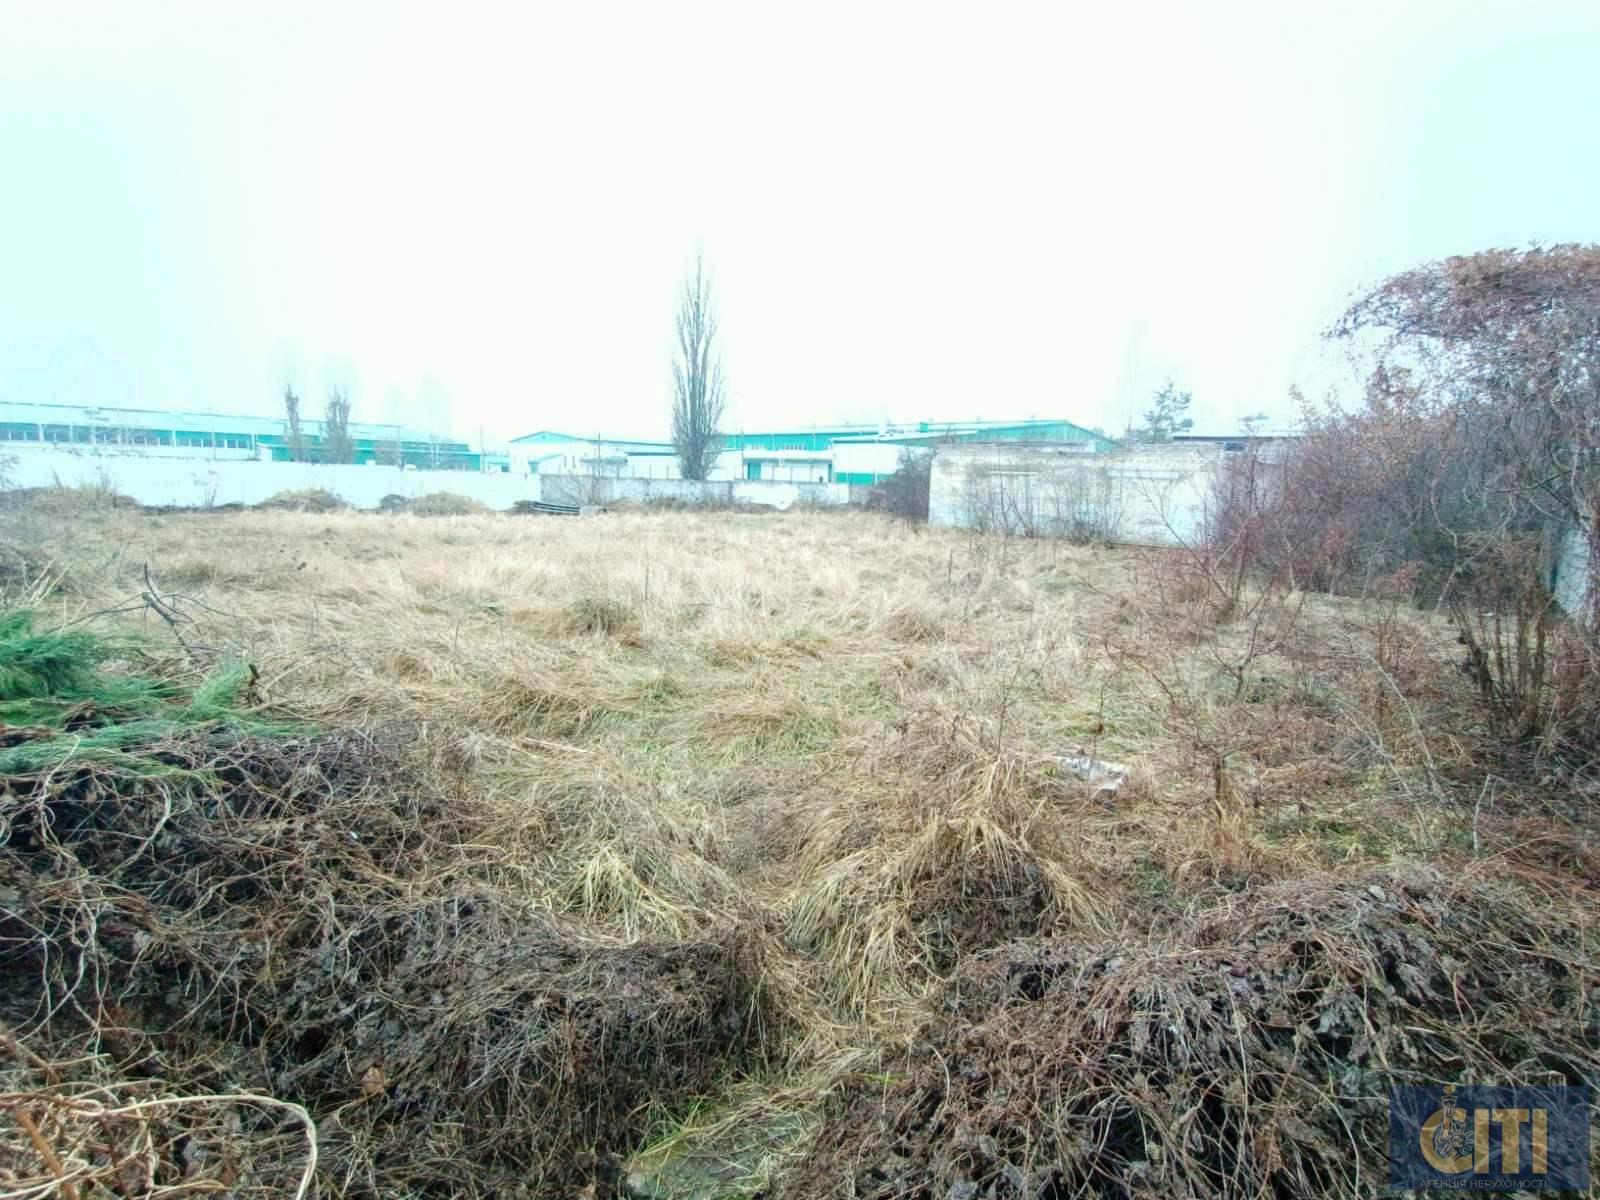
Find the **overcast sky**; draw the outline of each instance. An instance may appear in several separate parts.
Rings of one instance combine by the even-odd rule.
[[[0,398],[275,413],[283,381],[293,378],[317,411],[330,384],[352,388],[360,419],[444,423],[475,441],[543,428],[649,434],[666,428],[675,291],[699,248],[715,278],[734,429],[827,422],[1060,416],[1117,430],[1169,376],[1193,392],[1200,423],[1215,426],[1260,409],[1286,419],[1288,386],[1331,379],[1317,335],[1357,287],[1420,260],[1492,246],[1600,239],[1600,3],[1098,4],[435,5],[402,17],[397,5],[72,5],[0,2],[0,42]]]

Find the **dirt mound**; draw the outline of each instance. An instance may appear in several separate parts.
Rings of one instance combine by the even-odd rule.
[[[1009,1197],[1304,1196],[1366,1194],[1383,1188],[1389,1085],[1441,1080],[1594,1083],[1600,1011],[1586,983],[1597,965],[1594,940],[1575,911],[1484,880],[1449,881],[1422,870],[1349,880],[1322,879],[1275,884],[1205,916],[1166,944],[1018,942],[965,964],[948,990],[946,1014],[927,1031],[907,1073],[892,1084],[856,1084],[802,1165],[786,1177],[784,1196]]]
[[[750,1050],[752,951],[733,933],[689,942],[614,944],[579,935],[506,888],[476,807],[420,786],[407,763],[409,732],[313,734],[273,727],[227,708],[232,682],[191,698],[168,686],[134,689],[91,670],[105,647],[30,633],[25,626],[8,631],[23,643],[0,678],[8,713],[24,704],[34,724],[7,727],[8,786],[0,802],[0,1084],[51,1149],[55,1167],[23,1127],[0,1131],[0,1171],[41,1182],[77,1171],[81,1195],[89,1179],[235,1187],[235,1194],[293,1195],[312,1169],[336,1195],[548,1195],[595,1183],[605,1195],[610,1161],[638,1140],[642,1108],[695,1094]]]
[[[470,497],[444,491],[438,491],[423,495],[415,500],[410,507],[411,512],[419,516],[449,516],[486,514],[491,511],[488,506]]]
[[[101,512],[119,509],[134,510],[140,507],[137,501],[106,486],[59,486],[14,488],[0,491],[0,510],[23,510],[63,517],[70,517],[91,512]]]
[[[205,505],[141,505],[140,510],[144,515],[157,516],[188,514],[208,514],[213,515],[237,513],[247,511],[248,506],[240,502],[225,502],[225,503]]]

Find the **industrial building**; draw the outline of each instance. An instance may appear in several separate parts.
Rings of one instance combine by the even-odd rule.
[[[1048,443],[1071,452],[1104,453],[1116,444],[1102,434],[1065,420],[921,422],[889,425],[846,424],[725,433],[710,480],[871,485],[896,471],[903,451],[966,443]],[[284,462],[293,460],[286,418],[109,406],[96,407],[0,401],[0,441],[90,447],[171,457]],[[512,440],[504,455],[475,450],[465,441],[402,425],[351,421],[348,432],[354,445],[353,462],[429,469],[667,479],[680,478],[677,455],[671,442],[606,435],[540,430]],[[304,458],[314,462],[323,459],[325,430],[321,419],[303,419]]]
[[[634,470],[631,465],[637,460],[668,458],[672,459],[673,473],[669,476],[658,470],[653,478],[677,478],[676,461],[671,443],[621,438],[605,434],[577,435],[542,430],[512,439],[509,445],[509,458],[512,472],[553,475],[653,476],[649,470]]]
[[[1103,434],[1063,420],[923,422],[899,425],[833,425],[758,432],[741,431],[724,434],[722,450],[709,477],[714,480],[760,480],[797,483],[842,483],[870,485],[896,471],[903,450],[962,443],[1045,442],[1087,453],[1109,452],[1116,444]],[[511,440],[510,457],[512,471],[551,474],[592,474],[669,480],[679,476],[676,453],[670,442],[639,440],[597,433],[585,435],[542,430]]]
[[[293,459],[285,418],[199,412],[180,412],[119,407],[95,407],[0,401],[0,441],[46,444],[136,448],[165,448],[165,453],[186,457],[285,462]],[[510,471],[510,457],[474,451],[466,442],[397,424],[378,424],[351,421],[347,430],[354,444],[353,462],[472,471]],[[316,461],[321,457],[325,434],[323,421],[307,418],[301,424],[307,460]]]

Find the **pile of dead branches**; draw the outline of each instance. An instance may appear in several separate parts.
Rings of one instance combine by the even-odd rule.
[[[947,1005],[895,1083],[859,1083],[845,1097],[805,1163],[786,1178],[784,1195],[875,1197],[1237,1197],[1375,1194],[1385,1187],[1388,1087],[1433,1081],[1596,1084],[1600,1013],[1593,986],[1600,956],[1581,911],[1568,900],[1537,896],[1483,879],[1449,880],[1419,868],[1353,880],[1323,878],[1275,884],[1217,909],[1168,942],[1017,942],[971,961],[952,982]]]
[[[611,944],[580,935],[515,893],[473,803],[424,786],[410,764],[407,731],[316,733],[280,728],[238,712],[215,686],[207,697],[105,671],[106,648],[82,635],[36,635],[22,622],[0,648],[0,709],[27,708],[32,724],[9,727],[0,797],[0,1190],[21,1195],[147,1194],[179,1185],[283,1197],[318,1186],[336,1195],[546,1195],[605,1181],[610,1157],[641,1135],[643,1107],[705,1091],[718,1073],[750,1053],[754,969],[747,942],[731,933],[686,943]]]

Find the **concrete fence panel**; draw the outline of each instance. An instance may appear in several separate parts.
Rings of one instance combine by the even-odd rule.
[[[519,500],[541,500],[539,476],[435,470],[405,470],[395,467],[262,462],[243,451],[202,456],[160,452],[161,448],[137,448],[134,452],[10,443],[0,448],[12,460],[8,473],[12,487],[88,486],[111,489],[147,506],[207,507],[228,504],[254,505],[284,491],[320,488],[333,493],[357,508],[376,509],[386,495],[400,495],[411,499],[434,492],[447,492],[474,499],[493,509],[508,510]]]
[[[1169,444],[1137,446],[1105,454],[1088,455],[1045,447],[993,445],[942,447],[934,459],[930,484],[930,522],[935,525],[1030,537],[1070,537],[1152,545],[1172,545],[1200,538],[1210,489],[1223,460],[1224,449],[1214,444]]]
[[[723,506],[748,503],[786,509],[796,504],[838,507],[849,502],[849,485],[738,480],[716,481],[694,481],[679,479],[653,479],[628,476],[541,475],[544,501],[592,506],[627,502],[645,504],[664,502],[692,505]]]

